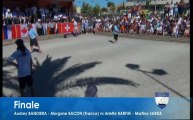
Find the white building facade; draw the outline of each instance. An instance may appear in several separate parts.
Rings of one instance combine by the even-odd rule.
[[[131,7],[135,5],[141,4],[143,6],[147,5],[146,4],[146,0],[127,0],[125,4],[126,7]],[[156,5],[154,4],[159,5],[163,5],[167,3],[168,2],[169,3],[173,2],[174,3],[178,2],[178,3],[182,0],[151,0],[150,6],[151,5]],[[185,3],[190,3],[190,0],[184,0]]]

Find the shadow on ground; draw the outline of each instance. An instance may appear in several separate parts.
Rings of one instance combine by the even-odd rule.
[[[134,64],[126,64],[126,67],[132,70],[135,70],[140,72],[147,76],[156,82],[169,90],[173,92],[182,98],[189,102],[191,101],[183,95],[167,85],[154,77],[151,75],[150,74],[158,75],[161,76],[169,74],[164,70],[162,69],[154,69],[151,71],[145,71],[140,69],[140,65]]]
[[[110,77],[87,77],[89,78],[85,78],[77,79],[76,82],[70,84],[65,86],[65,89],[76,87],[83,87],[89,85],[87,84],[92,85],[103,85],[108,84],[127,85],[134,87],[138,87],[139,85],[139,84],[127,79],[116,78]]]
[[[31,53],[35,52],[40,53],[41,51],[39,49],[35,48],[33,48],[33,51]]]
[[[40,62],[36,59],[35,66],[35,71],[33,75],[34,77],[34,84],[36,96],[46,97],[50,97],[55,96],[58,91],[66,90],[71,88],[80,87],[87,87],[88,84],[100,85],[107,84],[114,84],[129,85],[134,87],[138,87],[136,86],[140,85],[129,80],[119,78],[103,77],[97,77],[95,78],[93,77],[76,79],[75,77],[85,72],[99,64],[102,64],[99,61],[82,64],[76,64],[67,68],[68,69],[62,70],[63,69],[70,58],[71,57],[65,57],[61,59],[52,60],[52,57],[47,56],[46,58],[40,66]]]
[[[77,78],[75,77],[93,68],[97,65],[101,64],[102,63],[98,61],[82,64],[76,64],[67,68],[66,69],[66,64],[71,57],[66,57],[58,59],[52,60],[52,57],[48,56],[45,59],[41,64],[36,57],[35,59],[34,57],[33,65],[33,69],[32,73],[34,81],[34,86],[35,96],[38,97],[55,97],[57,92],[69,89],[75,89],[78,87],[82,88],[83,87],[89,87],[87,86],[92,85],[96,86],[108,84],[119,85],[126,85],[134,87],[138,87],[140,85],[139,84],[127,79],[118,78],[110,77],[95,77]],[[4,70],[3,73],[3,87],[12,90],[19,92],[19,88],[18,84],[17,77],[12,77],[10,72]],[[71,94],[69,95],[71,96],[60,96],[63,97],[78,97]],[[6,96],[5,93],[4,96]]]
[[[6,67],[14,65],[15,64],[9,64],[5,61],[7,60],[2,59],[4,60],[2,61],[3,63],[3,67],[2,65],[3,69],[2,67],[3,71],[2,70],[3,74],[3,77],[2,75],[3,81],[2,80],[3,84],[3,87],[7,89],[9,89],[16,92],[19,92],[19,87],[17,81],[18,83],[17,79],[18,80],[17,76],[11,76],[12,72],[4,69]],[[12,95],[7,96],[5,93],[5,91],[2,91],[4,98],[5,96],[10,97],[15,96],[11,94]],[[15,66],[15,70],[16,68],[18,66]]]

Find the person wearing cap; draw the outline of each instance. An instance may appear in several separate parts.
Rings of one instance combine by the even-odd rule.
[[[33,46],[37,46],[38,48],[40,53],[43,51],[41,50],[39,45],[37,39],[38,34],[37,33],[32,27],[29,23],[27,27],[28,27],[28,34],[30,38],[30,42],[31,52],[33,52]]]
[[[7,9],[6,14],[5,12],[5,16],[6,20],[5,18],[6,24],[7,25],[11,25],[12,23],[12,17],[13,17],[11,12],[10,9]]]
[[[33,95],[34,97],[33,83],[33,79],[31,74],[32,72],[32,59],[30,51],[26,48],[24,44],[22,39],[19,39],[15,41],[15,43],[17,46],[17,50],[14,52],[13,53],[10,57],[6,58],[6,59],[8,62],[13,64],[17,66],[18,70],[18,79],[20,91],[21,96],[23,97],[24,95],[24,91],[26,84],[29,88],[30,87],[32,97]],[[17,63],[12,62],[14,61],[15,59]]]
[[[41,22],[41,19],[38,19],[38,23],[37,21],[36,26],[38,35],[43,35],[43,26]]]

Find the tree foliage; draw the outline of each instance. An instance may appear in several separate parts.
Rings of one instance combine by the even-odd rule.
[[[153,0],[146,0],[146,8],[149,8],[151,4],[151,1]]]
[[[73,13],[77,13],[76,6],[77,5],[73,5]]]
[[[100,12],[101,14],[101,9],[99,5],[97,5],[99,4],[95,5],[95,7],[93,7],[92,11],[94,15],[97,15],[98,16]]]
[[[107,8],[103,7],[101,10],[101,12],[107,12],[109,10]]]
[[[81,10],[82,13],[91,14],[92,14],[92,6],[91,6],[87,3],[83,2]]]
[[[109,7],[111,11],[111,12],[115,12],[116,8],[114,2],[110,2],[110,0],[107,4],[107,7]]]

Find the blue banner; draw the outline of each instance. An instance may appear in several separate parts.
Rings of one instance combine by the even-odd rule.
[[[99,120],[97,119],[104,120],[130,120],[159,119],[190,119],[190,103],[184,99],[178,98],[170,98],[168,103],[165,108],[161,109],[156,104],[155,98],[31,98],[0,98],[0,120]]]

